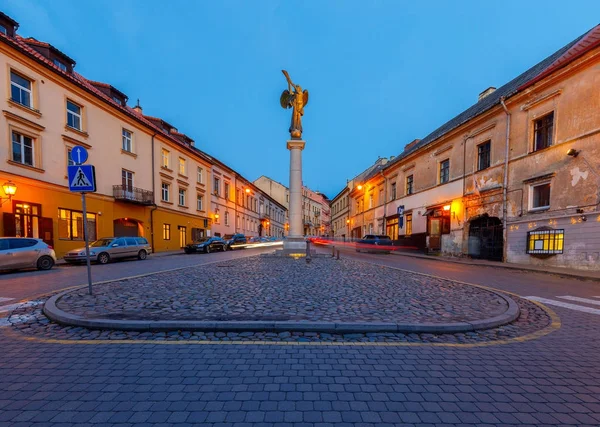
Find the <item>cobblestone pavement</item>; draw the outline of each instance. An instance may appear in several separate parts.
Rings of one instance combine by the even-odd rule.
[[[508,307],[506,301],[491,291],[450,281],[349,260],[317,257],[309,265],[303,260],[269,256],[259,256],[125,280],[96,286],[92,297],[85,288],[69,293],[58,300],[57,307],[69,313],[88,318],[143,320],[184,320],[255,321],[267,320],[288,321],[443,323],[487,319],[504,313]]]
[[[45,339],[78,341],[85,340],[128,340],[171,341],[246,342],[252,341],[289,342],[303,343],[308,342],[333,343],[345,342],[414,343],[448,343],[477,345],[486,343],[526,337],[551,331],[552,312],[544,309],[539,305],[527,300],[513,297],[519,306],[521,311],[518,320],[506,326],[473,332],[445,334],[414,333],[410,334],[394,333],[350,333],[344,334],[309,332],[203,332],[182,331],[160,332],[109,331],[94,330],[81,327],[63,326],[49,320],[41,311],[44,299],[39,299],[35,305],[25,304],[12,312],[8,320],[13,330],[25,336]]]
[[[81,334],[86,332],[42,323],[38,306],[19,308],[10,318],[15,325],[0,329],[0,427],[39,426],[190,426],[232,427],[429,426],[579,425],[597,427],[600,423],[600,316],[559,307],[555,309],[563,326],[545,335],[534,333],[550,320],[546,312],[533,303],[515,297],[521,308],[521,317],[514,325],[534,325],[529,334],[481,342],[474,341],[430,342],[424,337],[407,336],[394,342],[376,337],[344,337],[331,341],[303,342],[299,336],[265,337],[278,342],[241,342],[248,337],[207,336],[206,341],[164,335],[156,341],[137,339],[99,340]],[[536,275],[521,274],[516,279],[525,282],[531,277],[525,296],[541,294],[548,285]],[[501,272],[486,275],[492,282],[516,287],[514,276]],[[564,281],[563,288],[578,289],[577,281]],[[595,287],[589,295],[600,295],[600,287]],[[489,284],[482,274],[480,284]]]

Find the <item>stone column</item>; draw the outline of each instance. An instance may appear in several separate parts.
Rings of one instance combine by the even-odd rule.
[[[302,252],[306,250],[306,244],[304,240],[303,233],[302,206],[302,157],[301,153],[305,145],[305,140],[287,140],[287,147],[290,151],[290,158],[289,205],[289,234],[284,243],[284,252],[289,253]]]

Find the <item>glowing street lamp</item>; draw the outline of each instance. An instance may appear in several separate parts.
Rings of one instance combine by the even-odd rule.
[[[9,180],[9,181],[3,184],[3,189],[5,193],[8,197],[2,198],[0,198],[0,206],[6,201],[7,201],[11,200],[14,195],[16,194],[17,188],[16,184]]]

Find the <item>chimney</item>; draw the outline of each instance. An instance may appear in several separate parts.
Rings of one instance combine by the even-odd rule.
[[[422,140],[420,139],[416,139],[414,140],[405,146],[404,151],[408,151],[409,150],[419,143]]]
[[[494,87],[489,87],[480,93],[478,98],[478,102],[480,101],[492,93],[495,92],[496,88]]]
[[[141,106],[140,107],[139,98],[137,101],[137,105],[132,109],[137,113],[135,114],[142,115],[143,110]]]

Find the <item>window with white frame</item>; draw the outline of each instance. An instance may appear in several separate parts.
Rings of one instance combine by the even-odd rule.
[[[0,24],[0,33],[7,34],[7,30],[6,27]]]
[[[67,126],[77,130],[82,130],[82,107],[67,99]]]
[[[449,180],[449,171],[450,161],[451,160],[447,159],[439,163],[439,183],[442,184],[447,183]]]
[[[186,176],[187,169],[186,166],[186,160],[180,157],[179,160],[179,174],[185,176]]]
[[[65,72],[67,72],[67,66],[62,62],[57,59],[54,59],[53,61],[54,65],[55,65],[60,69]]]
[[[162,149],[161,152],[162,163],[162,167],[165,168],[169,169],[170,161],[170,153],[168,150],[164,149]]]
[[[23,164],[23,165],[34,166],[34,141],[32,138],[13,131],[12,134],[12,161]]]
[[[370,193],[369,196],[369,209],[373,207],[374,201],[374,197],[373,193]]]
[[[170,184],[166,183],[163,182],[161,188],[161,200],[167,202],[169,202],[170,198]]]
[[[197,167],[197,183],[203,184],[203,168],[201,167]]]
[[[215,176],[214,178],[213,185],[213,190],[215,195],[220,196],[220,180],[219,178]]]
[[[10,72],[11,86],[11,100],[25,106],[29,108],[33,108],[32,97],[32,81],[12,71]]]
[[[543,183],[539,183],[531,186],[530,189],[531,200],[530,207],[531,210],[542,210],[550,208],[550,198],[551,186],[550,182],[545,182]]]
[[[396,182],[393,182],[391,185],[390,197],[390,201],[392,201],[396,199]]]
[[[179,190],[179,206],[186,206],[186,190],[181,188]]]
[[[134,183],[134,173],[125,169],[122,169],[122,188],[124,191],[131,192],[133,191]]]
[[[225,182],[224,185],[224,197],[227,199],[231,198],[230,197],[230,184],[227,182]]]
[[[229,212],[225,212],[224,217],[224,224],[227,226],[229,226]]]
[[[197,196],[197,209],[198,211],[202,211],[203,209],[203,195],[198,193]]]
[[[75,165],[75,163],[72,157],[72,147],[67,147],[67,165],[70,166]]]
[[[127,152],[132,152],[132,133],[126,129],[122,129],[122,149]]]

